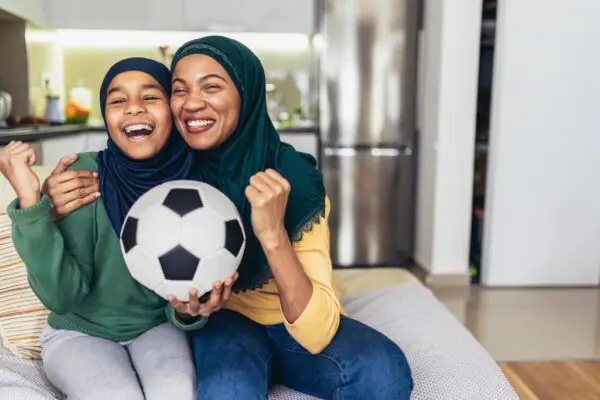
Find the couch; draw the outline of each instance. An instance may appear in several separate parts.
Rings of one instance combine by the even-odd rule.
[[[439,302],[428,288],[406,270],[393,268],[358,270],[335,270],[336,278],[343,296],[343,304],[349,315],[377,329],[399,344],[407,356],[412,370],[415,384],[412,400],[510,400],[519,398],[495,362],[488,353],[450,312]],[[44,376],[40,361],[31,357],[30,347],[35,350],[35,342],[18,356],[14,354],[14,342],[4,339],[5,347],[0,346],[0,400],[56,400],[62,398]],[[274,387],[269,400],[299,400],[312,398],[283,387]],[[6,302],[6,290],[0,282],[0,332],[8,332],[6,315],[11,315],[11,305]],[[14,197],[13,191],[4,178],[0,176],[0,215],[5,212],[7,205]],[[10,227],[8,222],[0,232],[4,244],[0,248],[0,256],[7,253],[10,246]],[[36,166],[35,170],[42,180],[52,171],[50,166]],[[0,262],[0,271],[4,268]]]

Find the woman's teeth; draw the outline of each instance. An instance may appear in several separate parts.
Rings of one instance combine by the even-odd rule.
[[[193,128],[198,127],[203,127],[205,126],[214,124],[215,121],[213,120],[191,120],[186,122],[188,126]]]

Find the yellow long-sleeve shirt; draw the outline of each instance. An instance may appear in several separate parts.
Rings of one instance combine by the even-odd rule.
[[[313,292],[308,304],[299,318],[293,324],[286,320],[282,311],[279,293],[276,282],[272,279],[260,289],[233,295],[223,307],[237,312],[262,325],[270,325],[283,323],[292,337],[309,352],[315,354],[321,352],[331,341],[336,333],[339,326],[340,316],[343,312],[338,293],[334,286],[332,264],[330,256],[330,242],[328,222],[330,211],[330,200],[326,198],[325,216],[321,218],[320,223],[314,223],[311,230],[303,233],[302,239],[293,245],[300,262],[313,285]]]

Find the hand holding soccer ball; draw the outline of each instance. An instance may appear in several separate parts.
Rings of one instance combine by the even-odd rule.
[[[213,313],[219,311],[224,303],[230,298],[233,285],[237,279],[238,273],[236,272],[233,277],[229,278],[224,282],[214,282],[212,291],[199,298],[198,293],[196,289],[190,289],[189,296],[189,302],[182,302],[173,296],[168,297],[171,304],[176,311],[185,318],[190,318],[198,316],[208,317]]]

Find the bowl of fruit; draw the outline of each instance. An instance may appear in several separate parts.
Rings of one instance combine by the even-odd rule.
[[[70,100],[65,107],[65,122],[68,124],[86,124],[88,121],[91,112],[90,108],[82,106],[81,104],[74,100]]]

